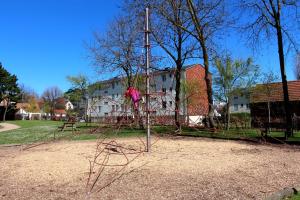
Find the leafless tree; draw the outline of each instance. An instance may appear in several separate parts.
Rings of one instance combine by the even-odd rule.
[[[197,57],[201,57],[204,61],[205,73],[205,79],[206,83],[208,100],[209,104],[209,126],[214,127],[214,122],[213,118],[214,112],[213,108],[212,85],[211,75],[209,71],[209,62],[211,54],[216,49],[213,42],[217,34],[221,29],[224,33],[225,23],[229,21],[226,13],[224,7],[224,0],[210,0],[205,2],[198,0],[193,1],[193,0],[178,1],[172,0],[162,1],[156,0],[158,1],[145,1],[150,7],[156,4],[152,2],[159,2],[160,7],[159,11],[161,16],[169,23],[167,24],[173,24],[168,26],[169,28],[173,28],[173,35],[169,35],[165,34],[166,37],[169,37],[169,40],[176,39],[178,35],[176,33],[180,30],[173,27],[181,28],[181,35],[186,35],[186,33],[194,38],[197,42],[199,48],[202,53]],[[177,18],[179,13],[183,18]],[[163,30],[163,24],[159,27]],[[176,44],[175,42],[170,44]],[[182,56],[183,59],[183,53]]]
[[[151,16],[150,20],[151,28],[151,33],[153,37],[155,43],[163,50],[176,66],[175,74],[175,93],[176,91],[175,100],[175,123],[178,130],[180,130],[180,122],[179,118],[180,112],[181,96],[180,92],[181,84],[181,76],[184,63],[190,58],[192,57],[197,47],[196,42],[192,39],[190,34],[182,30],[178,25],[189,28],[191,25],[191,21],[189,15],[183,10],[186,10],[186,5],[184,0],[168,0],[164,1],[158,0],[154,0],[147,4],[148,0],[140,1],[133,0],[131,1],[127,1],[127,5],[130,4],[127,8],[136,10],[137,12],[145,10],[142,7],[149,6],[151,10]]]
[[[94,65],[98,67],[99,72],[104,73],[108,73],[111,75],[115,74],[118,75],[122,75],[127,78],[127,87],[132,86],[134,82],[134,76],[141,69],[142,61],[141,57],[142,53],[141,37],[143,28],[139,28],[139,24],[132,19],[128,17],[122,16],[118,16],[115,20],[111,22],[106,33],[101,35],[98,31],[94,33],[94,40],[92,44],[88,44],[89,54],[91,60]]]
[[[184,0],[168,0],[164,2],[160,1],[151,7],[153,7],[152,33],[156,41],[159,45],[168,55],[172,59],[176,66],[175,75],[175,89],[176,93],[175,98],[175,123],[178,130],[180,130],[180,122],[179,117],[180,105],[182,101],[180,91],[181,93],[181,79],[182,69],[184,64],[188,59],[193,57],[196,49],[198,47],[193,39],[190,34],[180,28],[180,26],[189,28],[191,25],[191,20],[185,11],[186,7]]]
[[[286,137],[292,135],[292,117],[290,107],[289,97],[288,92],[288,87],[286,75],[285,70],[285,57],[284,50],[292,46],[297,49],[297,44],[288,29],[291,24],[292,19],[297,20],[297,10],[299,6],[299,1],[295,0],[246,0],[242,2],[242,7],[244,12],[247,16],[249,23],[247,23],[246,28],[249,32],[250,40],[257,42],[261,38],[265,39],[267,38],[271,39],[273,35],[276,35],[277,44],[278,48],[278,53],[280,64],[281,76],[283,89],[284,99],[284,103],[286,119]],[[286,38],[286,44],[285,41]]]
[[[191,18],[193,25],[191,29],[187,27],[181,26],[177,24],[180,27],[185,31],[192,35],[198,42],[202,52],[202,58],[204,62],[205,72],[205,78],[207,90],[207,94],[209,106],[209,127],[216,127],[213,119],[214,113],[213,103],[212,88],[212,81],[211,76],[209,71],[210,69],[209,63],[211,54],[214,49],[214,41],[215,37],[220,30],[224,31],[226,24],[230,21],[226,11],[224,7],[225,3],[223,0],[210,0],[204,2],[200,0],[186,0],[187,7],[187,11]]]
[[[19,86],[20,88],[21,102],[27,102],[32,98],[38,99],[39,97],[35,90],[34,89],[24,85],[25,84],[22,84]]]
[[[269,72],[267,73],[263,73],[261,77],[261,85],[257,85],[256,88],[260,93],[264,93],[266,95],[267,99],[268,120],[267,132],[268,134],[270,130],[271,116],[271,105],[272,97],[276,91],[275,90],[273,85],[271,84],[279,80],[279,77],[275,74],[273,72]]]
[[[52,117],[54,114],[55,107],[56,105],[56,99],[63,96],[63,95],[62,91],[57,87],[55,86],[53,87],[48,88],[43,92],[42,97],[43,101],[44,99],[45,105],[46,103],[49,107],[49,110]]]

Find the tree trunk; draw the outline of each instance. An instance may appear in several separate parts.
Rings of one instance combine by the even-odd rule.
[[[290,105],[289,98],[287,80],[285,70],[284,56],[283,45],[282,32],[280,22],[280,13],[278,10],[278,13],[276,23],[277,36],[278,44],[278,51],[280,63],[280,67],[281,73],[282,83],[284,98],[285,115],[286,121],[286,131],[285,136],[286,138],[291,136],[292,134],[292,117],[290,109]]]
[[[211,79],[209,75],[209,60],[207,51],[205,43],[203,38],[201,43],[203,54],[204,63],[205,71],[205,78],[207,90],[208,103],[209,109],[208,113],[209,121],[209,126],[210,128],[214,128],[215,127],[214,118],[213,120],[214,115],[213,104],[212,90],[212,86]]]
[[[268,120],[267,133],[271,132],[270,131],[271,115],[270,108],[270,102],[269,100],[267,104],[268,110]]]
[[[209,108],[208,115],[209,120],[208,121],[208,126],[212,128],[216,127],[215,126],[214,119],[213,120],[214,114],[213,106],[212,87],[211,80],[209,76],[209,59],[207,50],[206,43],[203,31],[203,28],[200,23],[196,14],[194,6],[192,0],[187,0],[188,7],[192,20],[195,25],[196,30],[198,35],[197,40],[199,41],[202,51],[203,58],[204,62],[205,72],[205,79],[206,83]]]
[[[175,99],[175,121],[176,129],[179,130],[181,129],[180,116],[180,95],[181,81],[181,77],[182,65],[181,61],[177,61],[176,64],[177,65],[175,75],[176,82],[175,91],[176,92]]]
[[[6,116],[9,104],[10,104],[10,100],[9,99],[5,99],[6,103],[6,104],[4,112],[2,121],[4,121],[2,122],[6,121]]]
[[[227,114],[226,121],[226,130],[229,130],[230,126],[230,103],[228,100],[227,104],[227,108],[225,109],[227,109],[227,113],[225,114]]]
[[[9,106],[6,106],[4,112],[2,121],[4,122],[6,119],[6,115],[8,107]]]

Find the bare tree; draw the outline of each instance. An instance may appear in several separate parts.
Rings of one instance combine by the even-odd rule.
[[[50,114],[52,118],[54,115],[55,108],[56,104],[56,99],[63,96],[63,95],[62,91],[57,87],[55,86],[53,87],[48,88],[43,92],[42,97],[42,98],[47,105],[48,105],[50,109]]]
[[[260,81],[262,84],[256,86],[256,92],[263,93],[264,93],[267,98],[267,105],[268,117],[268,121],[267,132],[265,133],[269,133],[270,129],[271,117],[271,108],[272,96],[276,95],[275,92],[276,92],[276,88],[273,87],[272,83],[273,83],[279,80],[279,77],[272,72],[267,72],[269,73],[263,73],[261,76],[261,81]]]
[[[130,5],[128,9],[142,10],[141,8],[146,5],[150,6],[151,10],[151,32],[154,40],[157,45],[163,50],[176,66],[175,73],[175,93],[176,91],[175,100],[175,123],[178,131],[181,129],[181,126],[179,118],[180,114],[181,94],[180,93],[182,68],[187,59],[191,58],[193,55],[193,53],[197,47],[195,41],[191,38],[190,34],[182,30],[178,25],[189,28],[190,24],[190,18],[184,10],[186,10],[186,5],[184,0],[165,0],[167,1],[156,0],[152,1],[147,5],[147,0],[141,1],[131,0],[133,1],[127,1]]]
[[[21,102],[27,102],[31,99],[33,98],[38,99],[39,97],[35,90],[34,89],[24,85],[25,84],[22,84],[18,87],[20,87],[20,90]]]
[[[297,20],[297,9],[299,6],[299,1],[295,0],[246,0],[241,3],[244,11],[248,10],[247,16],[251,16],[250,21],[246,26],[250,33],[250,37],[256,41],[261,38],[271,38],[272,34],[276,35],[280,65],[282,83],[284,98],[284,103],[286,119],[286,137],[292,135],[292,117],[290,107],[289,97],[288,92],[288,87],[286,75],[285,70],[285,60],[284,49],[292,46],[297,49],[297,45],[291,34],[288,30],[288,23],[294,15]],[[284,35],[287,40],[289,45],[284,47]]]
[[[101,34],[97,32],[94,33],[94,40],[92,44],[88,46],[89,51],[92,62],[97,67],[101,74],[105,73],[120,75],[124,75],[127,79],[127,86],[129,87],[133,85],[134,81],[134,75],[137,74],[140,69],[142,62],[141,58],[142,52],[142,45],[140,44],[141,32],[138,23],[135,23],[135,21],[129,18],[124,16],[120,16],[113,21],[108,28],[106,34]]]
[[[192,57],[197,47],[196,42],[192,39],[190,34],[180,28],[180,26],[189,28],[191,25],[191,20],[185,11],[186,7],[184,0],[168,0],[163,2],[161,1],[155,5],[153,5],[154,14],[153,18],[155,18],[158,20],[152,20],[153,24],[152,29],[152,33],[156,41],[159,45],[168,55],[176,65],[175,76],[175,89],[176,93],[175,98],[175,123],[178,130],[180,130],[180,122],[179,118],[180,114],[181,94],[181,78],[182,70],[183,66],[187,59]]]
[[[224,6],[224,0],[210,0],[205,2],[198,0],[186,0],[187,10],[190,16],[193,25],[191,29],[187,27],[182,26],[178,24],[176,25],[178,26],[191,35],[197,40],[199,45],[202,52],[202,58],[204,62],[205,72],[205,78],[207,90],[207,94],[209,106],[209,127],[216,127],[213,119],[214,113],[213,103],[212,88],[212,82],[210,72],[209,62],[211,54],[209,54],[213,52],[214,40],[216,35],[220,30],[224,31],[225,25],[229,20],[225,11]]]

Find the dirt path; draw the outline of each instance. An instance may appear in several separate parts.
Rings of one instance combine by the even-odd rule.
[[[106,200],[113,199],[136,200],[145,199],[149,200],[188,199],[262,199],[274,192],[288,186],[298,185],[300,181],[300,149],[287,146],[252,145],[252,144],[221,140],[173,138],[174,139],[160,139],[152,148],[152,152],[143,154],[128,167],[135,170],[127,174],[99,193],[93,193],[89,199],[102,199]],[[23,151],[16,147],[0,147],[0,163],[6,163],[0,166],[0,199],[51,199],[56,200],[61,199],[87,199],[85,195],[85,188],[89,170],[89,160],[94,156],[96,141],[87,142],[60,142],[43,145]],[[122,145],[138,146],[137,139],[118,139]],[[112,161],[118,162],[118,157],[111,157]],[[100,180],[105,182],[105,175]]]
[[[7,123],[0,123],[1,129],[0,127],[0,132],[2,132],[6,131],[21,128],[18,126],[13,124]]]

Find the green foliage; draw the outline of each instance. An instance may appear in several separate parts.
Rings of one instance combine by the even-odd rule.
[[[20,90],[17,84],[17,79],[16,75],[12,75],[3,67],[1,63],[0,64],[0,102],[5,99],[9,98],[12,101],[17,101],[19,98]]]
[[[251,127],[251,117],[250,113],[231,113],[231,116],[230,121],[231,125],[235,125],[236,128],[247,128]]]
[[[218,100],[226,102],[234,95],[240,94],[243,90],[248,89],[257,81],[259,71],[259,67],[253,63],[253,61],[250,57],[246,60],[239,59],[234,61],[230,56],[226,56],[224,59],[218,58],[215,59],[215,65],[217,72],[215,75],[214,82],[215,88],[214,86],[215,91],[214,95]]]
[[[75,104],[75,103],[80,101],[82,97],[82,91],[81,93],[80,89],[74,89],[72,88],[70,89],[64,93],[64,97],[71,101],[71,102]]]

